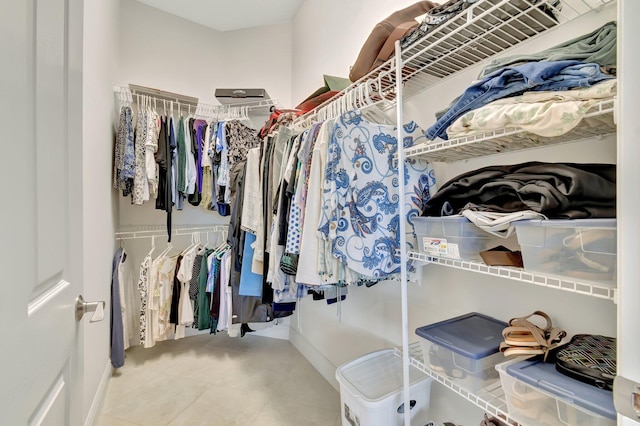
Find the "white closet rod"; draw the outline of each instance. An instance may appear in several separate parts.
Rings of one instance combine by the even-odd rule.
[[[139,239],[157,237],[164,237],[167,233],[166,228],[158,226],[140,226],[121,229],[115,233],[115,240],[124,240]],[[179,227],[172,229],[172,236],[190,235],[197,234],[207,234],[216,233],[226,235],[228,231],[228,225],[216,225],[212,226],[197,226]]]
[[[388,84],[384,82],[389,73],[382,72],[374,79],[361,81],[354,83],[344,90],[322,104],[314,110],[299,117],[294,121],[294,125],[303,127],[307,127],[314,123],[336,118],[345,113],[354,109],[372,107],[377,107],[380,103],[392,101],[396,95],[390,96],[385,88]],[[395,66],[395,57],[389,61]]]
[[[120,106],[132,106],[134,103],[134,96],[136,96],[136,101],[145,101],[153,103],[155,107],[161,106],[165,107],[172,102],[174,108],[193,108],[195,115],[210,118],[216,116],[224,116],[228,118],[241,117],[246,117],[249,112],[258,109],[264,109],[277,105],[277,100],[273,99],[262,100],[244,103],[243,105],[219,105],[207,104],[199,102],[197,98],[186,97],[178,94],[175,98],[169,95],[155,96],[144,93],[133,91],[128,87],[124,86],[114,86],[114,92],[117,96]]]

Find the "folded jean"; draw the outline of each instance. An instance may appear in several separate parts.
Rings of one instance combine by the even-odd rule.
[[[483,78],[496,71],[504,67],[526,62],[541,61],[578,60],[588,63],[596,63],[602,66],[609,66],[618,64],[616,55],[617,47],[617,39],[616,35],[617,27],[616,22],[610,22],[590,33],[579,37],[537,53],[503,57],[492,60],[490,64],[481,71],[479,78]]]
[[[447,139],[446,129],[459,117],[471,110],[479,108],[493,101],[511,96],[519,95],[527,91],[553,91],[568,90],[578,87],[589,87],[598,82],[613,78],[601,72],[598,64],[567,60],[569,61],[551,61],[531,62],[516,66],[503,68],[489,75],[485,78],[469,87],[448,111],[439,118],[426,132],[427,139],[433,140],[438,137]]]

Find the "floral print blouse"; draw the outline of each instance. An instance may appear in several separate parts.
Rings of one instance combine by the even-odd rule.
[[[432,166],[423,159],[409,159],[405,161],[405,174],[399,180],[396,156],[398,145],[396,127],[372,123],[365,120],[357,109],[344,114],[336,120],[329,147],[322,201],[322,216],[318,229],[325,239],[332,241],[333,247],[332,254],[351,270],[365,278],[382,279],[400,272],[399,197],[399,187],[401,180],[405,187],[405,199],[407,227],[407,243],[410,249],[417,247],[411,219],[421,214],[424,205],[436,191],[435,175]],[[403,143],[404,149],[426,140],[423,132],[414,122],[404,125],[405,136]]]

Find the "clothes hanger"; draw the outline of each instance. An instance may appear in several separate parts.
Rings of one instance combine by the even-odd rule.
[[[191,234],[191,243],[188,247],[183,250],[181,254],[184,256],[185,255],[193,250],[198,248],[200,244],[199,235],[200,234],[195,232]]]
[[[369,121],[380,124],[391,125],[395,125],[397,124],[395,119],[387,114],[380,106],[381,104],[389,106],[390,102],[384,99],[380,93],[381,100],[379,101],[372,100],[371,91],[375,89],[369,85],[374,83],[369,82],[365,82],[363,87],[364,93],[364,97],[366,100],[366,105],[360,108],[361,114]]]
[[[166,247],[165,250],[162,251],[158,257],[166,257],[173,248],[174,248],[172,242],[168,242]]]
[[[212,246],[210,239],[210,232],[206,232],[206,244],[204,246],[205,248],[209,247],[213,247]]]
[[[151,249],[148,253],[147,256],[152,256],[153,252],[154,252],[156,247],[155,244],[155,235],[152,235],[151,238]]]

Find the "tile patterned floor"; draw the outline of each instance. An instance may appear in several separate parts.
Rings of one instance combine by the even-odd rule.
[[[151,349],[136,347],[127,350],[125,364],[110,379],[102,412],[97,422],[97,426],[168,425],[172,426],[187,425],[191,426],[202,425],[278,426],[297,425],[340,426],[340,395],[288,341],[249,335],[239,338],[233,338],[220,334],[215,336],[199,335],[176,341],[161,342]]]

